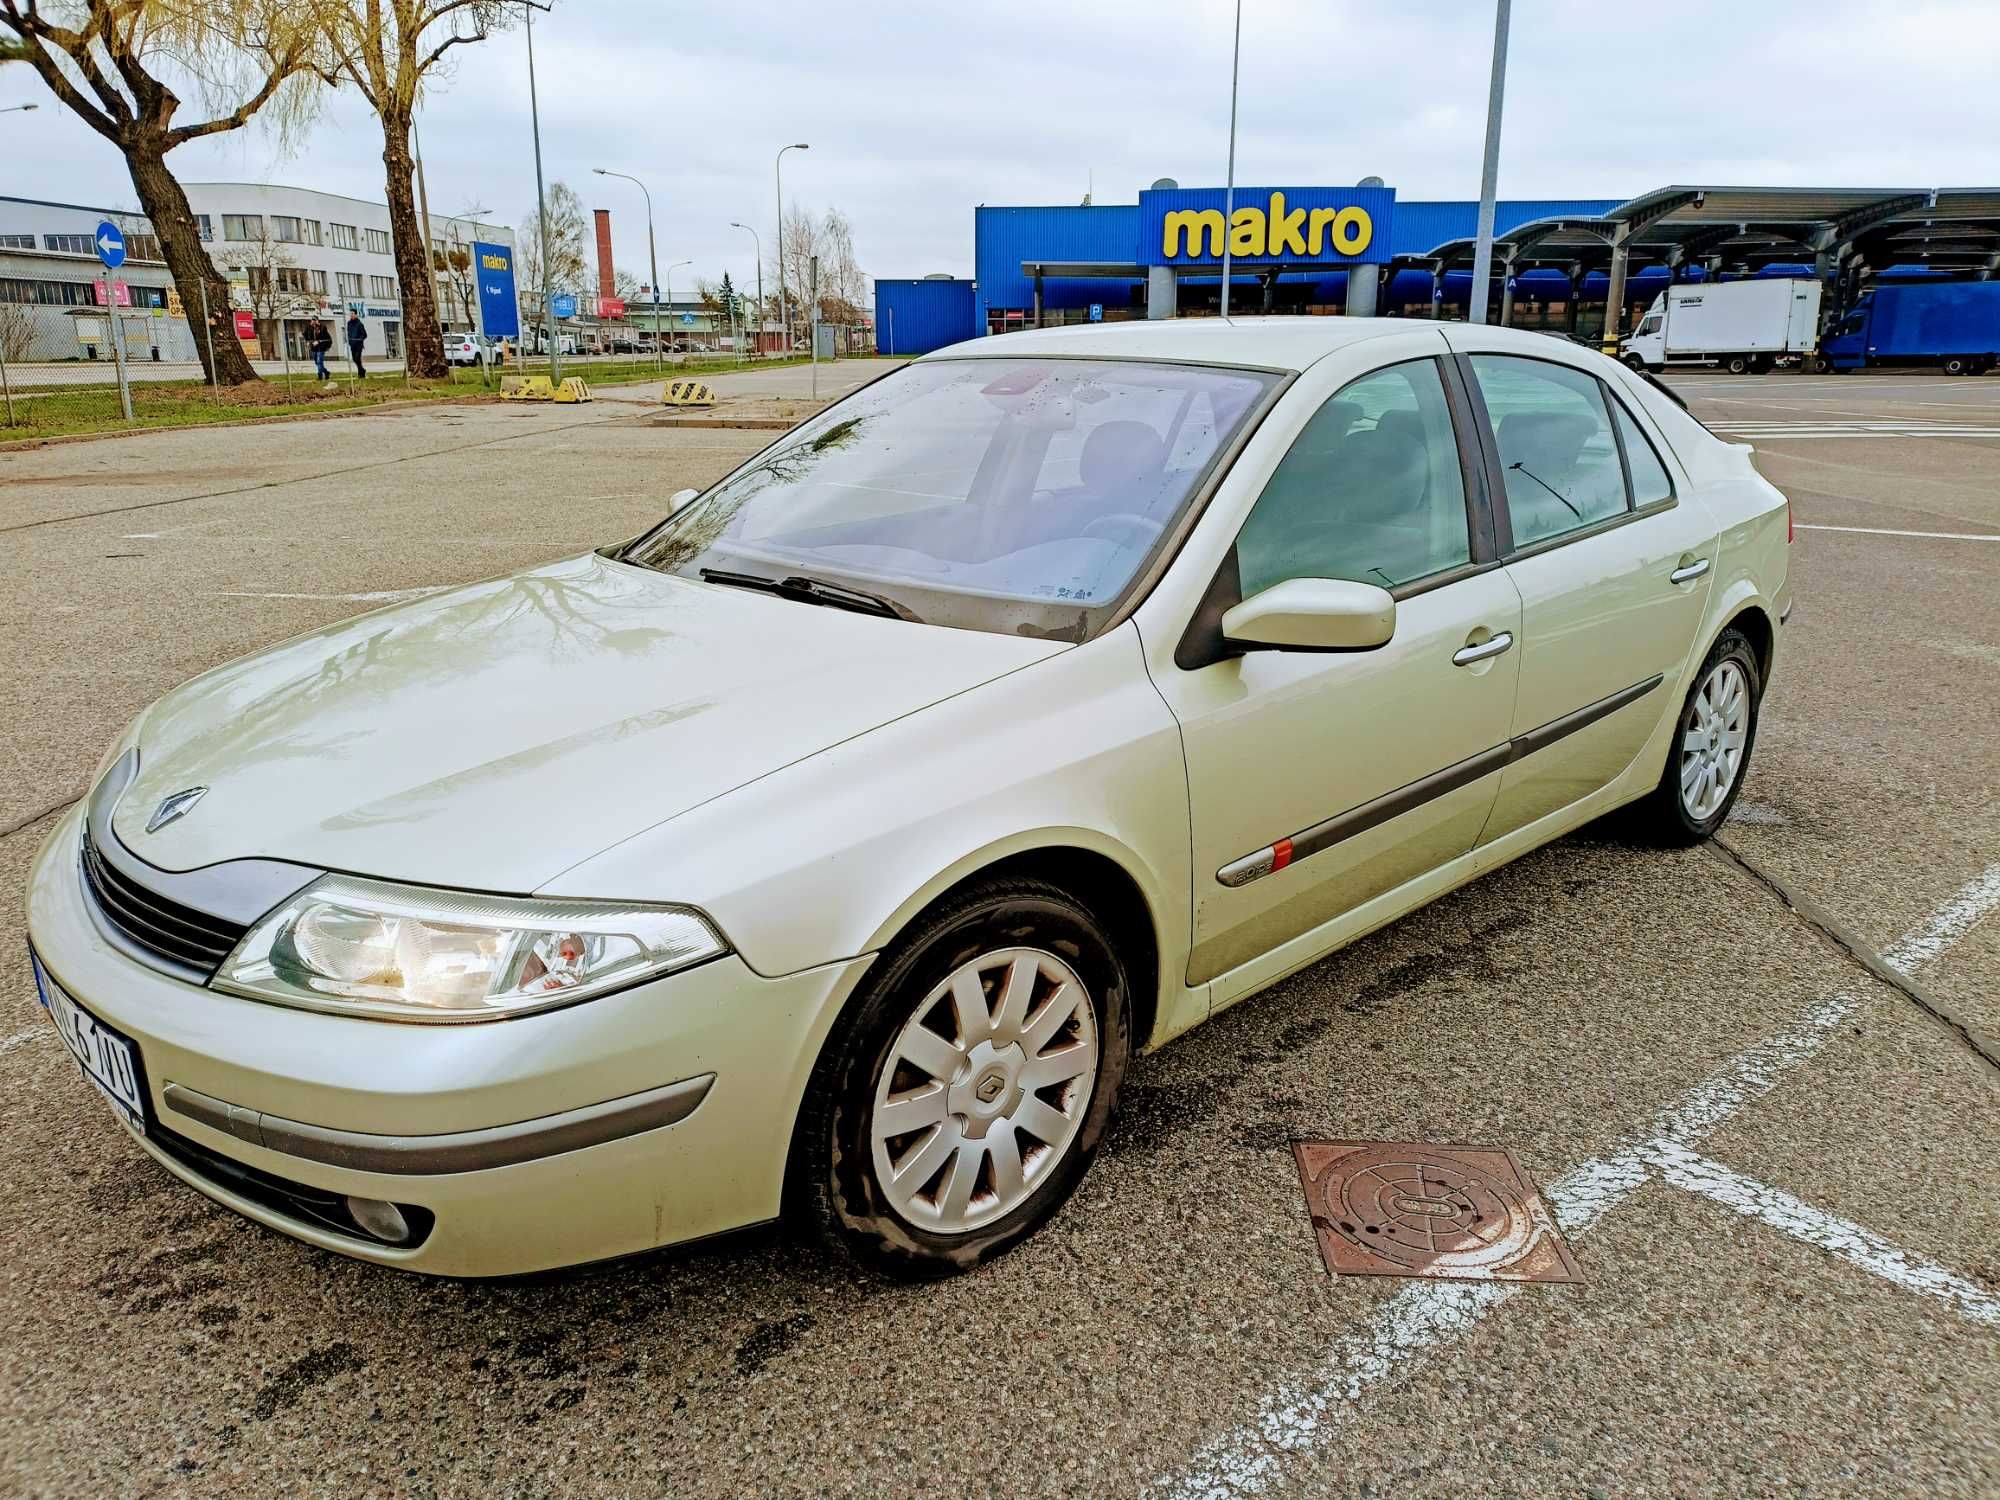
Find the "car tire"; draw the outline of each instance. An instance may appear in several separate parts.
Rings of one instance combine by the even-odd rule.
[[[1973,362],[1965,357],[1953,356],[1945,359],[1942,366],[1944,374],[1948,376],[1958,376],[1972,372]]]
[[[1694,676],[1676,723],[1660,781],[1651,793],[1632,806],[1629,823],[1635,833],[1651,843],[1668,847],[1689,847],[1709,839],[1726,819],[1747,776],[1761,705],[1762,683],[1755,648],[1744,633],[1733,627],[1723,631]]]
[[[833,1030],[812,1073],[795,1129],[785,1197],[791,1223],[864,1265],[899,1279],[928,1279],[972,1269],[1013,1247],[1053,1215],[1082,1182],[1102,1138],[1129,1055],[1130,981],[1116,946],[1093,911],[1060,887],[1032,878],[981,881],[942,899],[882,955]],[[1050,1007],[1071,1007],[1052,1022]]]
[[[1629,354],[1624,357],[1623,362],[1630,369],[1636,372],[1644,371],[1647,367],[1644,359],[1636,354]]]
[[[1739,375],[1748,372],[1752,367],[1751,362],[1747,357],[1740,355],[1729,356],[1725,363],[1725,367],[1728,373]]]

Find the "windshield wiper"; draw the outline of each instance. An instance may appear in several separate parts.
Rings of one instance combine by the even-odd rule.
[[[771,593],[792,600],[914,622],[917,617],[883,596],[849,586],[798,574],[776,579],[761,575],[703,567],[698,574],[703,581]]]

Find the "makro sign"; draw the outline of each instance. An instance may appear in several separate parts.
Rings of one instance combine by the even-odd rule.
[[[1139,194],[1140,263],[1178,266],[1220,264],[1227,241],[1232,263],[1273,265],[1385,263],[1389,260],[1395,191],[1387,188],[1236,188],[1232,208],[1226,220],[1224,189],[1147,190]]]
[[[474,261],[473,268],[477,278],[481,331],[489,338],[520,338],[520,328],[513,251],[509,246],[474,241],[472,248]]]

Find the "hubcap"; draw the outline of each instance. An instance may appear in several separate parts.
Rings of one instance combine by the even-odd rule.
[[[1039,949],[1009,948],[986,953],[960,966],[922,1000],[893,1042],[877,1086],[869,1129],[875,1174],[890,1204],[907,1221],[937,1233],[965,1233],[1000,1218],[1024,1202],[1071,1149],[1091,1099],[1100,1052],[1094,1014],[1084,983],[1064,960]]]
[[[1688,816],[1698,823],[1711,817],[1727,798],[1739,773],[1748,736],[1749,696],[1747,679],[1739,663],[1725,660],[1706,677],[1695,696],[1681,742],[1680,797]]]

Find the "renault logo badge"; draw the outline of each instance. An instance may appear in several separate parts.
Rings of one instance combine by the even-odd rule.
[[[172,793],[160,802],[145,826],[145,831],[150,834],[188,813],[209,789],[205,786],[195,786]]]
[[[997,1100],[1005,1087],[1005,1076],[998,1072],[994,1072],[981,1079],[974,1089],[975,1096],[980,1103],[990,1104]]]

